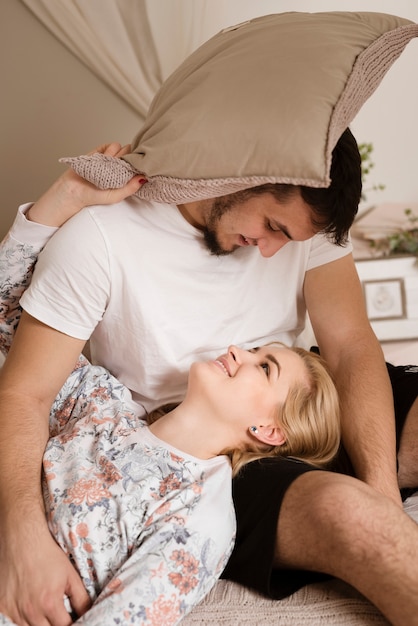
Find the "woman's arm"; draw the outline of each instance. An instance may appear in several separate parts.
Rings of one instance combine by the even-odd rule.
[[[25,289],[29,286],[37,256],[45,244],[55,231],[55,229],[28,223],[24,215],[24,210],[20,209],[11,229],[0,244],[0,349],[5,357],[9,350],[20,319],[22,310],[19,304],[20,298]]]
[[[36,203],[24,209],[20,209],[11,229],[0,245],[0,350],[5,356],[8,351],[19,321],[22,309],[19,305],[20,296],[30,283],[37,257],[49,239],[59,227],[84,207],[94,204],[108,204],[117,202],[135,192],[141,183],[141,177],[134,177],[125,187],[115,190],[99,190],[69,169],[51,186]],[[100,152],[110,156],[121,157],[129,151],[129,146],[122,147],[116,143],[100,146],[92,152]]]
[[[19,304],[20,297],[25,289],[30,283],[33,267],[37,257],[37,253],[32,246],[26,246],[17,242],[13,242],[9,234],[0,244],[0,350],[5,356],[8,352],[21,315],[21,308]]]
[[[115,204],[135,193],[141,185],[147,182],[142,176],[135,176],[124,186],[118,189],[101,190],[79,176],[69,168],[43,195],[30,209],[27,216],[30,220],[47,226],[60,227],[70,218],[86,206]],[[100,153],[110,156],[119,158],[130,152],[130,145],[122,147],[119,143],[103,144],[88,154]]]

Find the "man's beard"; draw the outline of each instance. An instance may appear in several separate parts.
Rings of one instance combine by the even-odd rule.
[[[231,254],[234,250],[224,250],[220,244],[217,235],[216,231],[208,227],[204,227],[203,232],[204,243],[211,254],[218,256],[223,256]]]
[[[231,254],[238,246],[235,247],[229,250],[225,250],[220,243],[217,232],[217,227],[222,217],[236,204],[229,195],[217,198],[214,199],[208,215],[206,219],[206,225],[202,231],[205,245],[212,255],[221,256],[225,256]]]

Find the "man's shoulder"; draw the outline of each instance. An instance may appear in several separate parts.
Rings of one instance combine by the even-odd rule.
[[[110,205],[96,205],[87,207],[78,214],[78,221],[85,223],[90,221],[98,225],[102,225],[116,223],[128,223],[128,219],[132,224],[147,221],[158,221],[159,217],[165,213],[167,209],[172,210],[174,205],[165,204],[142,200],[133,196],[118,203]]]
[[[92,219],[94,220],[102,216],[110,218],[123,215],[140,213],[144,210],[149,210],[151,204],[134,197],[130,198],[127,198],[118,203],[107,205],[96,205],[88,206],[79,213],[80,219],[83,216],[89,216],[88,218],[84,217],[84,219]]]
[[[332,242],[326,234],[318,233],[311,240],[308,269],[309,269],[332,262],[346,256],[352,252],[352,244],[350,238],[345,245],[338,245]]]

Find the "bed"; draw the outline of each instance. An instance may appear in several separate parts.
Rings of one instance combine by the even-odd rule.
[[[333,579],[329,581],[305,586],[290,597],[277,601],[262,597],[257,593],[230,581],[219,580],[207,597],[181,622],[186,626],[194,626],[200,624],[209,624],[215,626],[321,626],[386,626],[390,623],[384,618],[380,611],[352,587],[337,579]],[[418,523],[418,491],[404,502],[404,510]]]

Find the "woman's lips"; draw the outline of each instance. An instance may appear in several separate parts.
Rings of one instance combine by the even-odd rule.
[[[231,375],[228,363],[226,359],[222,357],[219,357],[221,358],[215,360],[214,362],[229,378]]]

